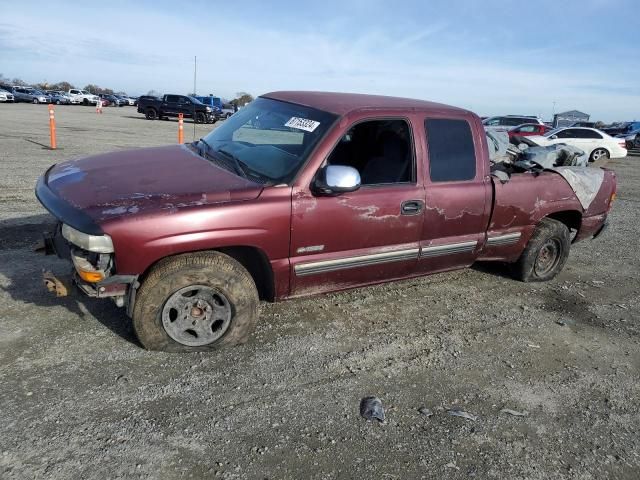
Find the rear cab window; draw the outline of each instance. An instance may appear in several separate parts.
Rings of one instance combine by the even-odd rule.
[[[472,130],[469,122],[463,119],[442,119],[425,119],[425,126],[427,141],[429,164],[429,174],[432,182],[448,182],[473,180],[476,176],[476,156]]]

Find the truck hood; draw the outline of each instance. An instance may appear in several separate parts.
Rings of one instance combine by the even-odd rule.
[[[161,211],[173,211],[183,208],[254,199],[260,195],[263,186],[238,176],[201,157],[185,145],[172,146],[113,152],[61,163],[53,166],[45,175],[44,182],[53,194],[75,209],[90,217],[95,223],[99,224],[111,219],[128,215],[139,215]]]

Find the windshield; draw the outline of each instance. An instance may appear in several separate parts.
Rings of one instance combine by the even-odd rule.
[[[210,154],[226,164],[231,160],[242,165],[250,177],[265,184],[273,184],[290,183],[312,150],[336,119],[336,115],[304,106],[265,98],[258,98],[232,116],[220,126],[204,137],[205,143],[211,146]]]

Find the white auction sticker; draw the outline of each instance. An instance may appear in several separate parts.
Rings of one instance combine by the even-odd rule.
[[[285,126],[298,129],[307,131],[312,133],[320,124],[320,122],[308,119],[296,117],[291,117],[285,124]]]

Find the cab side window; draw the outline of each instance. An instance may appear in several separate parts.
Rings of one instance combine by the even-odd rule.
[[[426,119],[425,124],[427,139],[430,177],[432,182],[465,181],[475,178],[476,172],[476,156],[470,124],[465,120],[455,119]]]
[[[327,163],[331,165],[344,165],[353,167],[359,171],[362,185],[377,185],[413,182],[414,176],[415,157],[410,128],[406,120],[378,120],[361,122],[351,128],[341,139],[328,158]]]

